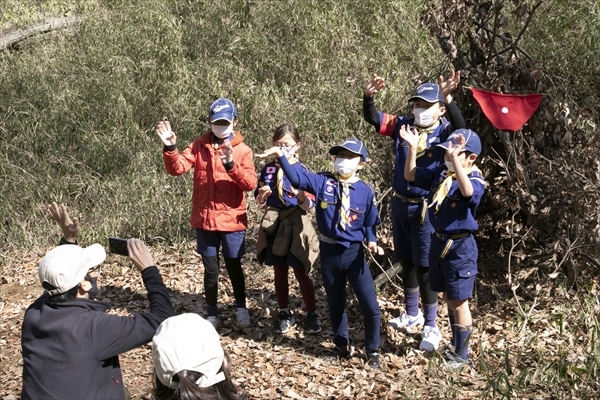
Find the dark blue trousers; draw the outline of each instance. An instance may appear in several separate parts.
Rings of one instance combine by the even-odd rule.
[[[373,278],[365,260],[362,243],[355,243],[346,248],[339,244],[327,243],[320,241],[320,254],[322,278],[327,297],[331,322],[334,335],[334,344],[341,347],[349,345],[348,324],[346,310],[346,297],[345,292],[347,280],[353,289],[358,301],[364,319],[365,331],[365,347],[369,350],[378,350],[380,342],[380,311],[375,292]]]

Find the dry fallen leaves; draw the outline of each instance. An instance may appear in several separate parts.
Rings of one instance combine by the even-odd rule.
[[[384,322],[398,314],[402,301],[401,293],[387,293],[380,296],[382,315],[382,372],[367,368],[360,349],[363,327],[357,302],[349,290],[348,312],[351,336],[358,349],[351,360],[329,361],[319,356],[324,350],[332,347],[325,297],[317,271],[315,275],[319,312],[324,324],[323,332],[316,335],[305,334],[302,325],[304,316],[302,300],[296,283],[290,273],[290,306],[297,311],[297,326],[285,335],[273,335],[272,330],[272,316],[277,315],[277,304],[273,290],[272,270],[248,258],[245,263],[249,306],[253,323],[251,328],[241,330],[234,323],[231,286],[225,272],[219,277],[222,323],[221,330],[222,344],[232,357],[235,382],[254,399],[352,399],[441,398],[452,392],[455,399],[474,399],[488,384],[484,374],[479,374],[477,370],[449,371],[437,355],[424,354],[418,350],[420,331],[405,332],[392,330]],[[476,329],[471,341],[474,359],[483,360],[490,371],[501,371],[507,361],[505,354],[509,348],[508,360],[516,370],[525,367],[517,354],[526,354],[533,348],[544,353],[552,344],[563,343],[574,348],[566,356],[573,364],[582,363],[582,350],[575,346],[578,338],[566,336],[549,311],[538,312],[527,326],[525,335],[517,337],[515,325],[504,304],[484,301],[482,296],[472,305],[476,319]],[[20,377],[22,365],[20,350],[20,324],[27,307],[40,293],[35,266],[40,258],[34,258],[1,267],[2,276],[7,277],[0,286],[0,363],[2,370],[0,377],[0,400],[17,399],[20,393]],[[202,264],[189,248],[183,248],[173,255],[153,253],[170,292],[177,313],[203,311]],[[148,305],[139,275],[126,261],[110,257],[102,266],[100,283],[104,288],[102,296],[113,304],[112,314],[127,315],[147,309]],[[151,345],[147,344],[120,356],[125,381],[134,399],[152,399],[152,377]],[[445,339],[443,345],[449,340],[450,330],[444,317],[438,319]],[[445,305],[439,309],[440,316],[446,315]],[[527,334],[535,335],[537,341],[533,341]]]

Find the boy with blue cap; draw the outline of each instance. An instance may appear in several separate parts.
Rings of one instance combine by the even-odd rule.
[[[441,333],[436,324],[437,308],[437,293],[429,287],[429,249],[433,230],[427,214],[427,191],[410,185],[404,178],[404,167],[408,153],[408,145],[399,135],[400,128],[407,124],[418,136],[417,166],[433,170],[443,163],[443,151],[435,146],[445,141],[452,131],[465,126],[462,116],[450,94],[460,82],[460,73],[451,72],[450,76],[446,81],[440,76],[437,84],[431,82],[420,85],[409,100],[412,104],[412,116],[408,117],[376,112],[373,95],[385,86],[384,79],[375,75],[365,87],[363,101],[364,119],[374,126],[377,132],[394,140],[395,152],[395,168],[392,186],[394,193],[391,203],[393,236],[394,240],[394,259],[401,263],[405,311],[388,323],[394,328],[399,329],[423,325],[422,340],[419,347],[423,350],[432,351],[438,349]],[[419,293],[423,307],[423,313],[419,308]],[[442,116],[448,111],[448,121]]]
[[[468,344],[472,329],[472,318],[468,302],[472,295],[477,268],[478,249],[472,233],[479,228],[474,216],[485,189],[485,184],[481,172],[474,164],[477,157],[481,152],[481,144],[479,136],[474,131],[467,129],[460,129],[452,133],[446,142],[437,146],[445,150],[445,163],[434,170],[417,167],[416,162],[418,136],[404,126],[400,130],[400,135],[410,145],[404,173],[406,180],[421,188],[429,191],[429,204],[430,221],[436,232],[432,235],[429,264],[430,272],[430,282],[432,290],[443,293],[444,298],[447,302],[452,333],[452,350],[446,354],[446,362],[449,367],[455,369],[471,363],[468,357]]]
[[[219,265],[219,251],[221,247],[226,268],[232,284],[236,306],[235,314],[238,324],[243,327],[251,326],[250,318],[246,305],[245,278],[240,259],[245,253],[245,233],[247,226],[246,204],[244,192],[254,190],[257,180],[251,148],[246,145],[240,132],[234,129],[237,122],[237,109],[230,99],[220,98],[213,102],[209,108],[209,120],[211,129],[195,140],[181,153],[177,150],[175,133],[171,129],[169,121],[161,121],[155,131],[163,143],[163,160],[167,171],[170,175],[179,176],[194,168],[191,224],[197,231],[197,252],[201,255],[204,268],[204,286],[206,301],[207,320],[217,329],[219,321],[217,301]]]
[[[322,280],[326,291],[335,344],[335,358],[349,358],[351,354],[345,298],[346,280],[350,283],[358,300],[364,318],[365,330],[365,354],[369,365],[379,370],[380,314],[372,277],[364,255],[363,242],[366,238],[368,252],[383,255],[383,249],[377,245],[376,226],[380,224],[379,214],[374,202],[375,196],[373,188],[358,177],[357,172],[364,167],[368,156],[366,148],[361,141],[351,138],[330,149],[329,153],[334,156],[335,174],[330,172],[312,173],[305,169],[296,169],[291,166],[280,147],[273,147],[256,156],[263,158],[273,154],[278,154],[278,161],[293,187],[314,194],[316,198],[316,219],[321,236],[320,241],[320,253]]]

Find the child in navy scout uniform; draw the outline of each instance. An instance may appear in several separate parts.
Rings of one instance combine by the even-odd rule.
[[[384,79],[377,76],[367,83],[364,91],[363,108],[365,120],[374,126],[377,132],[381,135],[390,137],[394,142],[396,156],[393,183],[394,195],[391,202],[392,226],[394,241],[394,259],[401,263],[405,311],[388,323],[394,328],[398,329],[423,325],[422,340],[419,347],[423,350],[432,351],[438,349],[441,333],[436,324],[437,304],[437,293],[429,287],[429,251],[433,229],[427,214],[427,190],[410,185],[404,177],[404,168],[408,152],[408,144],[400,137],[399,132],[401,126],[407,125],[418,134],[417,155],[417,167],[433,170],[443,163],[444,154],[442,149],[436,148],[436,144],[444,142],[453,130],[465,127],[464,120],[450,94],[460,82],[460,74],[452,71],[448,80],[438,79],[439,85],[434,83],[426,83],[419,86],[411,98],[413,115],[408,117],[387,114],[376,111],[373,97],[385,84]],[[419,309],[419,292],[421,296],[423,312]],[[442,117],[447,110],[449,121]]]
[[[335,156],[334,163],[335,173],[324,172],[315,174],[303,169],[295,169],[290,165],[281,149],[275,146],[258,156],[263,157],[273,154],[278,154],[278,161],[293,187],[316,195],[316,220],[321,234],[320,245],[320,252],[322,279],[326,291],[335,344],[334,353],[336,358],[350,358],[351,351],[346,310],[345,288],[348,280],[356,295],[365,323],[365,353],[369,366],[380,369],[379,351],[380,337],[380,312],[374,288],[373,279],[364,255],[363,242],[366,238],[368,251],[378,254],[383,254],[383,249],[377,245],[376,226],[380,224],[379,214],[374,203],[375,195],[372,187],[364,182],[357,176],[357,172],[364,167],[367,157],[367,151],[362,142],[355,139],[348,139],[341,144],[330,149],[329,153]]]
[[[257,203],[265,208],[259,231],[257,246],[257,257],[259,262],[273,265],[275,290],[280,312],[274,324],[274,332],[285,334],[296,322],[289,308],[288,268],[291,267],[298,282],[307,313],[304,328],[307,333],[317,333],[321,331],[321,322],[316,312],[315,291],[310,272],[318,255],[318,237],[312,225],[311,220],[306,211],[314,206],[314,196],[294,188],[289,181],[276,160],[267,164],[262,168],[255,193]],[[308,170],[297,158],[296,153],[300,147],[300,134],[293,124],[283,124],[275,129],[273,136],[273,146],[281,149],[288,161],[296,171]]]
[[[445,164],[434,170],[416,167],[418,137],[405,126],[400,129],[400,136],[409,143],[409,152],[405,168],[405,178],[416,186],[430,191],[429,197],[430,203],[429,210],[430,220],[434,229],[430,251],[430,282],[432,290],[443,293],[449,309],[453,311],[449,316],[452,332],[452,345],[455,349],[446,354],[447,365],[454,369],[471,364],[468,355],[468,344],[472,329],[472,319],[468,301],[472,296],[477,267],[478,249],[472,233],[479,227],[475,219],[476,209],[480,202],[485,189],[485,183],[480,171],[474,164],[477,157],[481,152],[481,142],[477,134],[469,129],[460,129],[452,133],[447,142],[437,145],[445,150]]]

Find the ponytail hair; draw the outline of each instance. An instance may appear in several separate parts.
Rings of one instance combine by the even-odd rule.
[[[178,389],[172,389],[164,385],[158,378],[155,372],[155,395],[157,400],[246,400],[246,394],[238,390],[231,378],[230,369],[230,360],[229,356],[226,352],[221,371],[225,376],[225,380],[217,383],[209,387],[199,387],[195,382],[201,378],[202,374],[198,372],[186,370],[179,371],[173,378],[173,381],[178,382]]]

